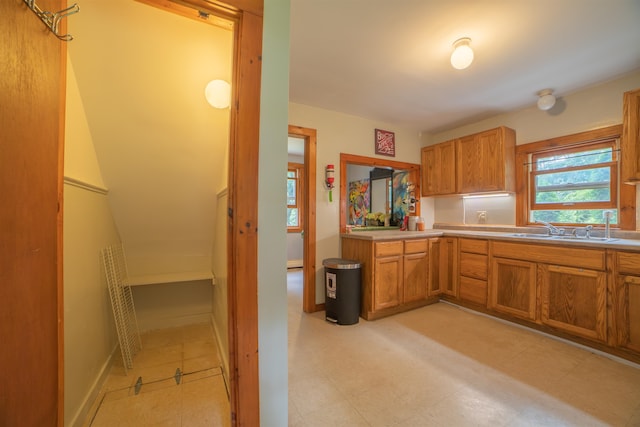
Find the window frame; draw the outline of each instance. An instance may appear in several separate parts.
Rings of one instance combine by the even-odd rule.
[[[529,154],[529,184],[528,188],[530,200],[529,201],[529,210],[567,210],[582,209],[586,210],[591,209],[614,209],[618,210],[618,177],[619,162],[618,149],[619,144],[617,139],[612,138],[603,141],[591,142],[583,144],[576,144],[568,147],[556,148],[534,152]],[[553,173],[570,172],[581,170],[594,169],[608,167],[610,172],[610,181],[608,185],[610,192],[610,201],[590,202],[574,202],[570,204],[536,202],[536,177]],[[537,159],[543,157],[547,157],[551,154],[556,155],[569,155],[573,153],[579,153],[591,150],[595,150],[601,148],[611,148],[612,161],[589,165],[581,166],[568,167],[551,170],[542,170],[537,169]]]
[[[288,162],[288,172],[293,171],[297,174],[295,178],[296,182],[296,203],[292,205],[289,204],[287,199],[287,209],[291,208],[298,209],[298,226],[287,226],[287,233],[299,233],[303,231],[304,225],[304,204],[302,199],[303,195],[302,188],[304,184],[304,164],[292,162]],[[287,181],[290,179],[287,173]]]
[[[622,125],[615,125],[593,130],[530,143],[516,146],[516,226],[540,226],[531,222],[530,217],[532,202],[529,167],[531,156],[538,153],[563,150],[571,150],[589,144],[601,143],[612,140],[618,139],[620,152],[617,157],[619,162],[616,167],[615,178],[616,182],[615,186],[617,198],[618,223],[615,227],[624,230],[635,230],[635,216],[636,194],[634,186],[621,184],[620,171],[624,170],[626,158],[624,153],[630,149],[624,145],[629,143],[621,139]],[[571,226],[572,224],[562,223],[563,226]],[[583,227],[586,224],[574,224]],[[598,210],[603,207],[594,207]]]

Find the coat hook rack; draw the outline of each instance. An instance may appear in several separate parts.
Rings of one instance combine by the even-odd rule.
[[[55,12],[44,11],[36,4],[35,0],[23,0],[27,5],[57,38],[64,41],[69,41],[73,40],[72,35],[68,34],[63,35],[59,33],[59,24],[62,19],[78,12],[79,12],[79,7],[77,3],[67,8],[54,13]]]

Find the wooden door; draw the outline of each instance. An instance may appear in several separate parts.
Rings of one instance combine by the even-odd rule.
[[[404,255],[404,263],[403,265],[404,277],[402,289],[402,302],[405,303],[426,299],[428,292],[428,277],[429,261],[427,252],[421,252],[412,254]]]
[[[616,289],[616,297],[614,312],[616,315],[616,337],[617,335],[616,344],[621,347],[640,353],[640,277],[619,275],[617,278]]]
[[[401,286],[403,278],[403,257],[399,255],[380,258],[376,258],[374,269],[374,311],[397,306],[400,304],[401,296]]]
[[[532,262],[499,258],[493,258],[490,271],[489,296],[488,306],[492,309],[524,319],[536,321],[536,264]]]
[[[3,34],[0,38],[0,165],[0,285],[0,335],[2,342],[0,357],[0,424],[4,426],[61,426],[63,422],[63,388],[62,259],[62,163],[64,124],[66,45],[47,30],[35,14],[21,1],[1,1],[0,6],[0,20]],[[43,10],[59,11],[66,7],[66,2],[59,0],[37,2]]]
[[[553,265],[541,265],[539,270],[541,277],[541,319],[543,323],[574,334],[601,341],[606,341],[606,276],[604,272]]]

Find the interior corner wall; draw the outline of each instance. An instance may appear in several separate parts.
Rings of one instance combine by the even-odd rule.
[[[549,111],[540,111],[535,105],[535,97],[532,96],[531,107],[498,115],[484,120],[433,135],[422,134],[422,146],[430,145],[500,126],[506,126],[516,130],[516,144],[519,145],[581,132],[622,123],[623,94],[628,91],[640,88],[640,70],[616,79],[565,95],[558,91],[558,99],[556,105]],[[434,203],[435,216],[434,221],[440,223],[465,222],[464,204],[460,198],[454,197],[435,198]],[[481,210],[486,210],[490,224],[497,218],[500,222],[506,217],[512,218],[511,224],[515,224],[515,198],[511,198],[513,215],[505,215],[504,201],[484,200]],[[477,223],[474,215],[476,206],[470,216],[468,212],[465,219],[471,223]],[[640,199],[640,186],[636,190]]]
[[[328,201],[328,192],[324,184],[324,173],[317,173],[316,192],[316,265],[321,267],[323,259],[340,256],[339,226],[340,222],[340,201],[336,193],[340,187],[340,152],[369,157],[381,157],[375,155],[374,138],[374,129],[379,128],[394,132],[396,144],[396,156],[392,160],[396,161],[420,164],[420,139],[417,131],[388,123],[377,122],[354,116],[294,103],[289,103],[289,125],[317,129],[316,169],[322,172],[327,164],[335,164],[335,185],[333,202]],[[316,303],[324,303],[324,288],[316,285]],[[318,268],[316,272],[316,283],[324,283],[324,269]],[[430,214],[428,210],[423,210],[426,204],[422,203],[421,212],[429,222]]]
[[[81,426],[109,370],[112,356],[117,347],[117,337],[105,278],[101,265],[100,250],[104,247],[121,241],[117,231],[105,192],[98,192],[69,183],[65,178],[63,216],[64,324],[64,426]],[[73,69],[68,62],[67,101],[65,151],[65,177],[97,187],[104,186],[75,80]]]

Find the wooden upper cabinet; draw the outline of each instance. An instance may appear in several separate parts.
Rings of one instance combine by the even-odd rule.
[[[466,136],[456,140],[456,193],[474,193],[503,191],[510,192],[515,192],[515,131],[505,127],[501,127]]]
[[[455,156],[455,141],[453,140],[422,148],[421,153],[422,177],[422,196],[428,196],[452,194],[456,192],[455,179],[455,169],[456,165]]]

